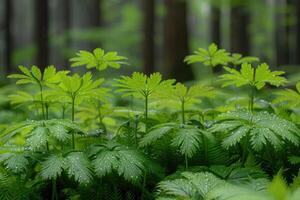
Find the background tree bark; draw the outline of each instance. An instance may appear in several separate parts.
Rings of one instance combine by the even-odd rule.
[[[48,4],[48,0],[35,0],[35,39],[37,47],[36,62],[37,66],[38,66],[42,69],[43,69],[48,66],[49,58],[49,38],[48,31],[49,19]]]
[[[187,66],[183,61],[185,56],[189,54],[188,39],[187,9],[187,2],[184,0],[165,0],[166,13],[164,21],[164,72],[165,78],[175,78],[179,81],[183,81],[192,80],[194,77],[190,66]]]
[[[11,18],[13,9],[12,8],[12,1],[10,0],[5,0],[5,13],[4,30],[5,28],[4,34],[5,50],[5,54],[4,58],[5,62],[5,73],[8,74],[12,72],[11,53],[12,55],[12,45],[11,30],[12,32],[11,25]]]
[[[246,6],[243,5],[245,4],[234,4],[234,2],[231,6],[230,19],[230,48],[231,52],[236,53],[240,53],[244,55],[249,55],[250,51],[250,37],[248,27],[250,20],[250,16]]]
[[[143,54],[143,62],[144,60],[143,67],[144,73],[148,75],[154,72],[155,70],[154,66],[155,64],[155,43],[154,39],[155,35],[155,0],[144,0],[142,1],[143,21],[143,40],[142,44]]]

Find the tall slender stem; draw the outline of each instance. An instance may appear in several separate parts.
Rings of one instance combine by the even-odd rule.
[[[74,122],[75,112],[75,96],[72,96],[72,112],[71,116],[72,122]],[[74,130],[72,130],[72,148],[75,149],[75,139]]]
[[[52,179],[52,198],[50,199],[54,200],[59,198],[57,196],[56,185],[56,179]]]
[[[46,116],[45,118],[45,114],[44,102],[43,97],[43,88],[42,84],[39,84],[40,90],[40,95],[42,110],[42,116],[45,121]]]
[[[249,100],[249,106],[248,108],[250,112],[253,112],[254,108],[254,104],[255,90],[256,89],[254,85],[251,85],[251,90]],[[255,82],[256,74],[256,70],[254,67],[253,76],[253,83]]]
[[[188,158],[186,154],[185,155],[185,165],[186,171],[188,168]]]
[[[185,102],[183,99],[181,102],[181,111],[182,119],[182,123],[185,124]]]
[[[135,144],[137,148],[138,146],[138,139],[137,135],[138,131],[138,116],[135,116],[134,123],[134,130]]]
[[[145,132],[148,133],[148,95],[146,95],[145,98]]]

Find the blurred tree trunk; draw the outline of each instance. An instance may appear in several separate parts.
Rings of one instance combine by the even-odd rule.
[[[296,21],[296,53],[295,51],[296,64],[300,65],[300,2],[299,0],[295,0],[294,2],[295,7]]]
[[[220,7],[219,7],[216,5],[211,5],[211,17],[210,15],[211,23],[211,41],[219,46],[221,45],[221,32],[220,28],[221,24],[221,12]]]
[[[230,49],[232,53],[240,53],[244,55],[249,55],[250,51],[250,37],[248,28],[250,21],[250,17],[246,4],[240,4],[242,5],[237,4],[233,4],[232,6],[231,4],[230,19]]]
[[[187,0],[165,0],[166,13],[164,21],[164,75],[168,78],[175,78],[179,81],[183,81],[192,80],[194,77],[190,66],[187,66],[183,61],[185,56],[189,54],[188,41],[188,36],[187,13]]]
[[[49,48],[48,29],[49,21],[48,4],[48,0],[35,0],[35,39],[37,47],[36,62],[37,65],[42,69],[44,69],[48,64],[49,60]]]
[[[284,0],[277,0],[276,3],[275,18],[276,24],[275,33],[276,53],[276,63],[277,65],[281,65],[288,64],[289,62],[289,49],[288,32],[288,28],[286,22],[286,1]]]
[[[155,44],[154,40],[155,22],[155,0],[143,0],[142,2],[143,18],[143,42],[142,46],[143,52],[143,59],[144,63],[143,70],[144,68],[144,73],[148,75],[154,72],[155,71],[154,67],[155,63]]]
[[[11,23],[12,9],[12,1],[10,0],[5,0],[5,18],[4,27],[5,33],[4,31],[5,37],[4,35],[5,49],[5,73],[8,74],[12,72],[12,70],[13,70],[11,65],[12,65],[11,61],[12,49],[11,27]]]
[[[102,23],[102,18],[100,10],[101,10],[101,6],[102,0],[87,0],[87,9],[89,12],[88,20],[87,23],[89,27],[89,28],[96,29],[100,27],[101,27]],[[89,45],[91,49],[97,48],[102,46],[101,42],[96,42],[98,43],[92,42]]]
[[[60,3],[62,3],[64,13],[63,14],[63,18],[64,16],[63,22],[65,38],[65,45],[64,45],[66,50],[68,51],[69,48],[71,48],[71,33],[70,35],[71,27],[71,4],[70,0],[64,0]],[[69,59],[64,57],[64,69],[69,69]]]

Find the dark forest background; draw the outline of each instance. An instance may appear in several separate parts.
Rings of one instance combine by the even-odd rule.
[[[197,66],[191,67],[186,66],[183,62],[184,57],[200,47],[205,47],[213,42],[219,46],[233,52],[260,57],[262,61],[268,62],[274,69],[282,67],[290,73],[298,73],[300,63],[300,0],[294,0],[0,0],[0,60],[1,80],[7,74],[15,71],[18,65],[28,65],[35,64],[42,68],[52,63],[62,69],[68,69],[69,64],[68,59],[81,49],[90,50],[100,47],[108,51],[118,51],[120,55],[128,56],[130,65],[122,69],[122,73],[129,73],[134,70],[143,71],[148,74],[154,71],[160,71],[166,78],[173,77],[182,80],[205,77],[205,69]]]

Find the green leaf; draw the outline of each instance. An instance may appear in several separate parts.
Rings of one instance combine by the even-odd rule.
[[[173,89],[172,88],[172,84],[176,81],[172,79],[168,80],[162,80],[162,77],[160,73],[154,73],[149,76],[147,76],[143,74],[138,72],[134,72],[131,77],[125,76],[121,76],[121,78],[115,81],[118,83],[114,84],[118,89],[115,91],[118,92],[124,93],[125,97],[126,96],[132,95],[138,98],[152,97],[156,95],[161,91],[165,91]]]
[[[259,151],[264,147],[269,145],[269,144],[277,150],[281,149],[287,142],[297,146],[299,145],[299,130],[297,126],[291,122],[281,118],[275,115],[264,111],[256,113],[252,113],[246,110],[238,110],[234,111],[228,112],[219,115],[219,122],[211,127],[209,131],[216,132],[222,132],[226,134],[223,141],[223,145],[228,148],[241,142],[241,139],[248,135],[248,139],[251,145],[254,150]],[[224,128],[222,131],[222,127]]]
[[[172,143],[171,144],[175,147],[179,147],[180,151],[180,152],[182,155],[186,155],[188,157],[192,157],[196,152],[199,148],[201,141],[201,135],[199,131],[199,129],[192,127],[186,127],[184,128],[178,128],[180,129],[176,131],[176,136],[172,139]]]
[[[129,148],[125,146],[111,142],[107,142],[102,145],[98,145],[94,147],[94,153],[92,154],[95,158],[92,162],[96,173],[100,178],[115,171],[117,172],[119,176],[123,176],[125,180],[135,183],[138,181],[140,181],[144,170],[145,172],[145,159],[137,150]]]
[[[299,106],[300,102],[300,83],[297,83],[296,86],[296,91],[291,89],[286,89],[278,91],[275,92],[276,98],[273,102],[276,103],[285,103],[292,108]]]
[[[220,78],[223,83],[223,87],[231,85],[236,85],[234,86],[239,87],[245,85],[249,85],[257,88],[258,90],[264,87],[267,83],[271,85],[278,86],[284,85],[287,81],[284,77],[280,76],[285,73],[282,71],[275,71],[271,72],[268,65],[264,63],[259,65],[255,70],[251,65],[247,63],[243,63],[240,71],[226,67],[223,68],[229,73],[221,75]]]
[[[63,157],[59,154],[52,154],[54,155],[50,155],[46,160],[41,163],[41,167],[42,167],[40,174],[41,175],[43,179],[57,179],[57,177],[61,176],[61,174],[65,166],[65,162]]]
[[[206,66],[214,67],[218,65],[226,65],[231,59],[230,54],[223,49],[218,49],[217,45],[213,43],[208,47],[207,51],[206,49],[200,48],[196,51],[195,50],[194,55],[189,55],[183,60],[189,64],[197,63],[198,62],[202,63]]]
[[[75,67],[85,65],[87,69],[95,68],[100,71],[104,70],[108,67],[115,68],[117,69],[120,68],[121,64],[127,64],[123,61],[127,59],[126,58],[117,54],[117,52],[109,52],[105,53],[103,49],[97,48],[92,52],[94,53],[91,53],[87,51],[80,51],[76,54],[77,56],[69,60],[72,62],[72,67]]]
[[[29,163],[29,162],[25,156],[26,155],[20,154],[12,154],[9,158],[4,161],[4,164],[6,168],[15,173],[21,173],[25,172]]]
[[[36,128],[32,131],[32,132],[30,136],[27,138],[26,142],[28,146],[34,150],[37,150],[43,148],[41,147],[45,147],[48,140],[48,129],[45,127],[41,126]]]
[[[55,124],[53,125],[48,127],[48,129],[50,133],[50,135],[56,139],[57,140],[61,142],[65,142],[69,140],[70,139],[70,135],[68,134],[68,130],[63,125],[59,124]]]
[[[142,147],[148,146],[154,143],[161,138],[167,134],[169,134],[174,128],[175,124],[171,123],[166,123],[168,124],[161,124],[152,128],[141,140],[139,144],[141,148]]]
[[[91,171],[90,168],[90,163],[87,157],[81,152],[71,152],[65,159],[65,166],[67,173],[70,178],[73,177],[74,177],[75,181],[76,181],[81,184],[87,184],[91,181],[92,177]]]
[[[248,56],[244,57],[240,54],[236,53],[233,53],[231,57],[231,62],[234,66],[238,66],[243,64],[244,63],[248,63],[259,62],[259,58],[255,57],[252,57]]]

